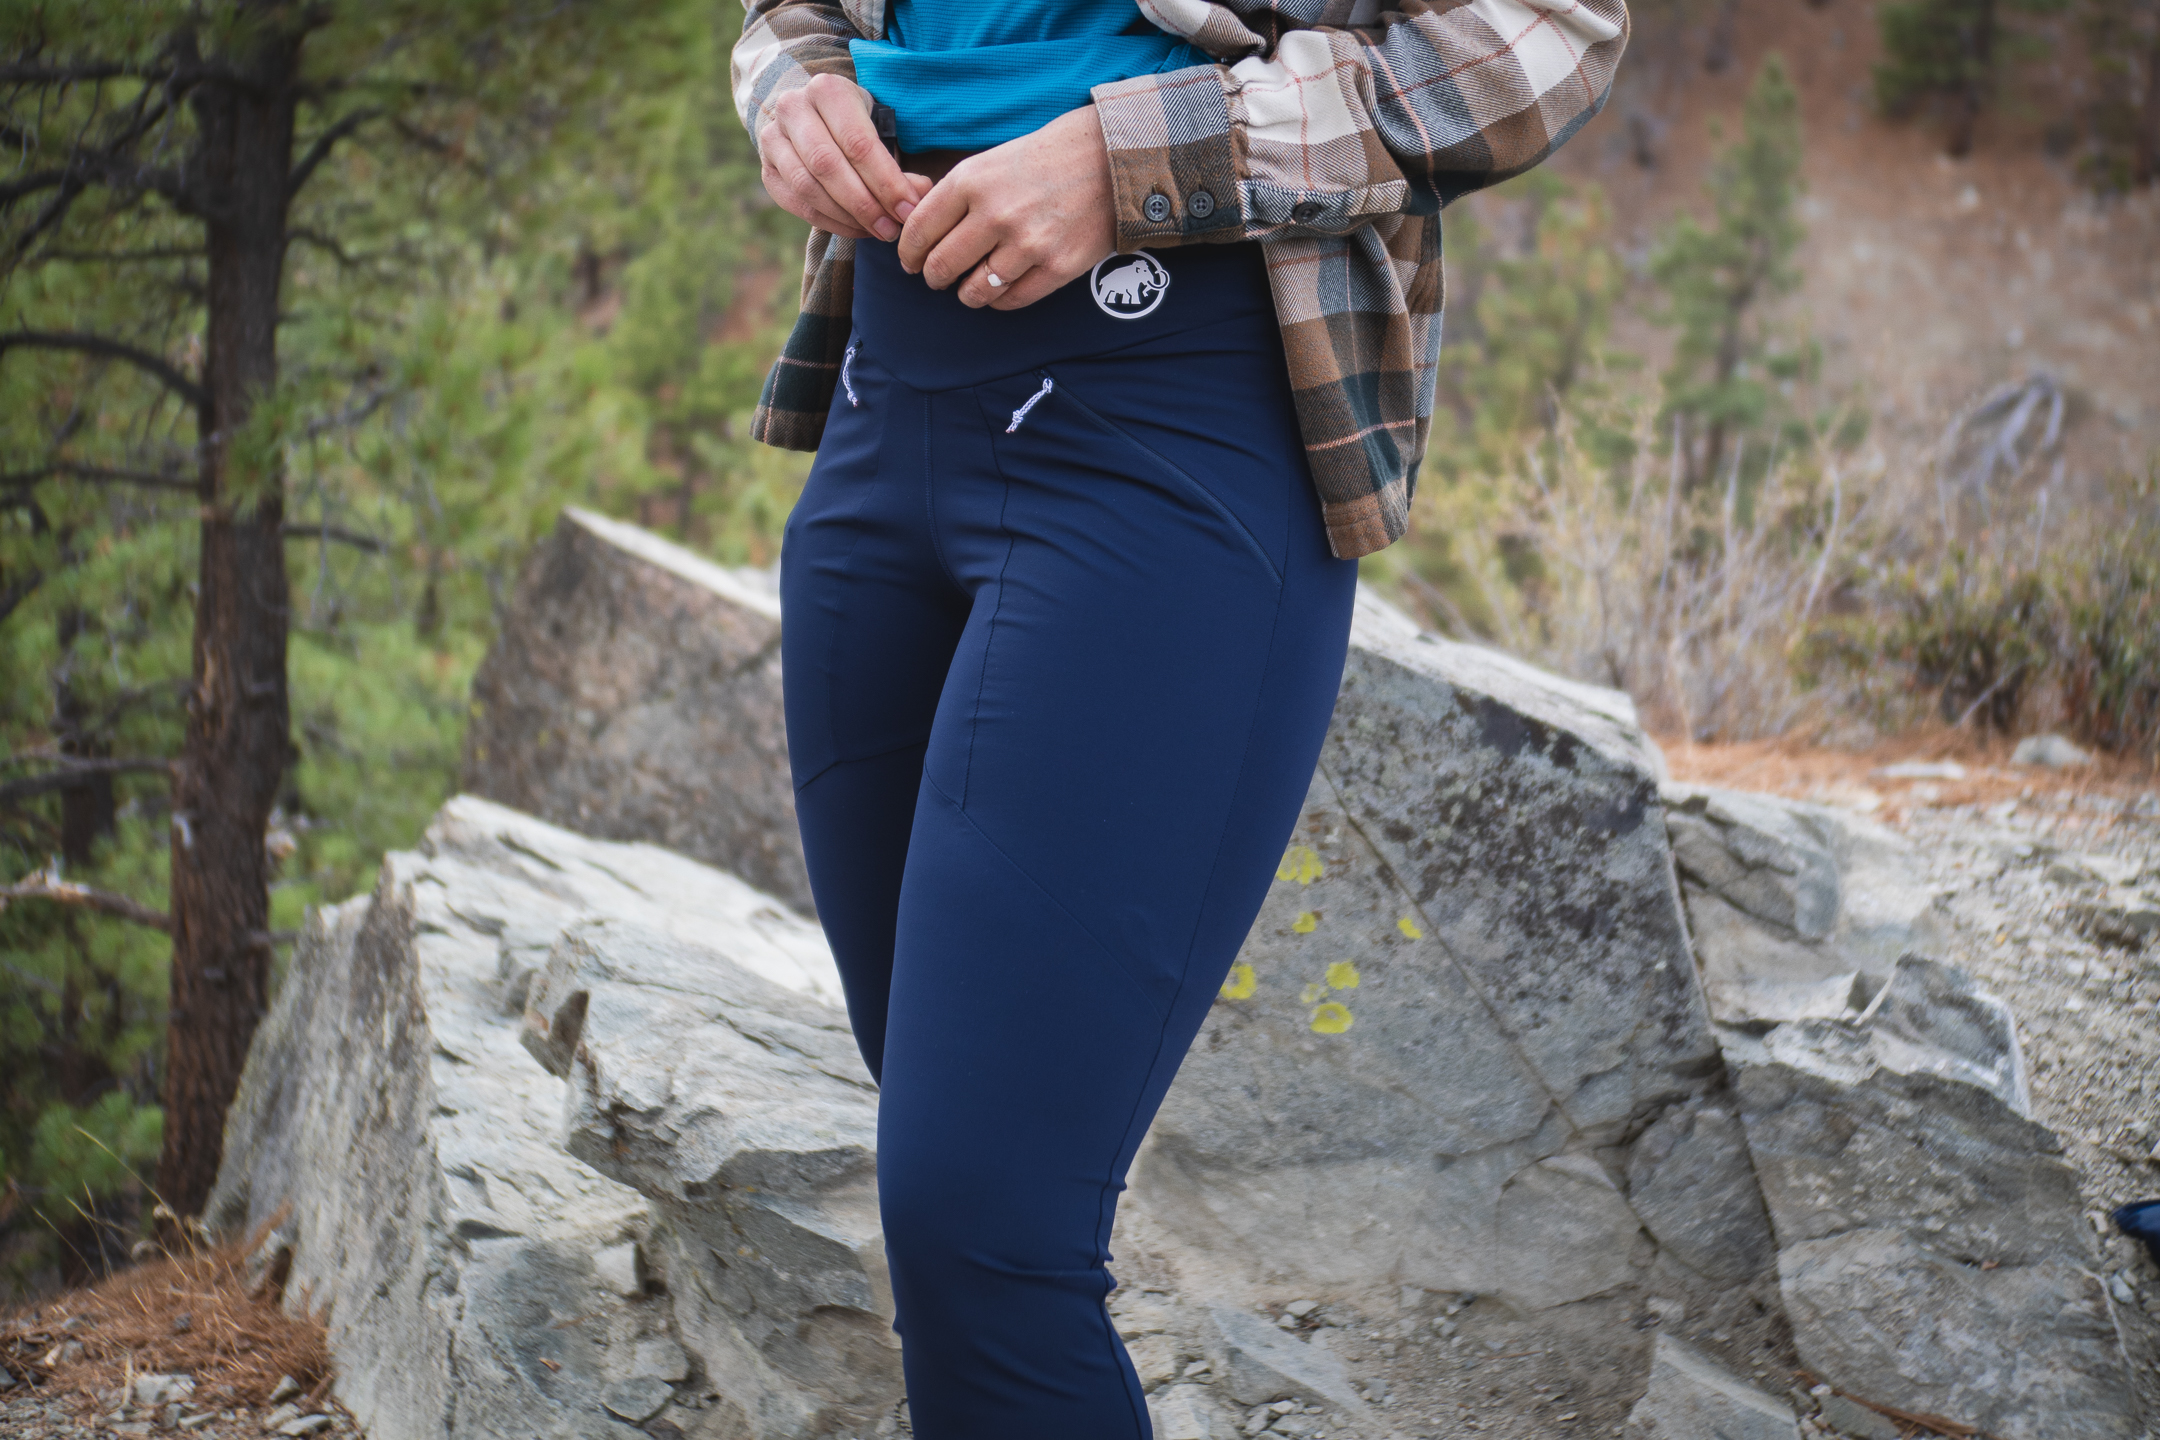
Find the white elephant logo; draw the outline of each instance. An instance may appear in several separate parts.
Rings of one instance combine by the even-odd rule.
[[[1170,283],[1169,271],[1144,250],[1129,255],[1114,254],[1099,262],[1091,275],[1091,287],[1096,304],[1105,313],[1116,319],[1137,319],[1149,314],[1159,306]]]

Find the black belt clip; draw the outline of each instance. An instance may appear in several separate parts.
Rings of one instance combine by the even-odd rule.
[[[885,148],[897,163],[900,159],[897,113],[892,107],[880,102],[874,102],[871,113],[874,128]]]

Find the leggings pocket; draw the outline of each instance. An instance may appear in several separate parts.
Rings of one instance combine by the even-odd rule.
[[[1083,426],[1098,433],[1149,476],[1210,510],[1228,527],[1279,590],[1283,582],[1282,570],[1248,525],[1202,481],[1138,439],[1076,394],[1069,382],[1046,370],[1044,375],[1056,381],[1054,392],[1044,396],[1042,404],[1068,410]]]

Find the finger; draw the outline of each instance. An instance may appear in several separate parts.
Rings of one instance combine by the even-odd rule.
[[[963,303],[974,309],[995,304],[1038,268],[1025,254],[1011,246],[998,246],[960,283],[956,293]]]
[[[979,264],[1004,237],[996,226],[976,212],[971,211],[960,223],[954,226],[925,258],[922,270],[923,277],[932,289],[942,290],[958,282]]]
[[[825,114],[812,106],[791,107],[786,131],[800,161],[823,193],[823,209],[848,217],[853,225],[886,239],[897,239],[900,227],[868,189],[857,172],[856,162],[829,128]],[[874,129],[869,138],[876,145]]]
[[[1016,282],[1000,288],[989,308],[1001,310],[1014,310],[1028,306],[1057,291],[1075,277],[1050,266],[1037,265]]]
[[[767,187],[782,208],[817,227],[848,238],[865,238],[868,233],[855,224],[850,216],[833,210],[823,189],[803,164],[798,153],[784,135],[769,130],[761,150],[761,160],[775,178],[767,181]]]
[[[926,176],[910,173],[905,176],[911,187],[912,199],[903,202],[894,212],[896,217],[904,222],[915,208],[934,186],[935,182]]]
[[[972,194],[966,179],[957,181],[951,173],[929,189],[911,212],[904,225],[899,245],[899,257],[903,267],[911,273],[922,273],[927,257],[968,214],[973,204]],[[948,284],[954,275],[946,275]]]
[[[813,83],[805,88],[835,145],[850,167],[852,179],[876,214],[867,214],[851,205],[850,212],[889,241],[897,235],[901,206],[914,203],[917,197],[898,163],[877,134],[869,113],[866,91],[835,76],[832,84]],[[893,235],[873,223],[880,216],[892,218]]]

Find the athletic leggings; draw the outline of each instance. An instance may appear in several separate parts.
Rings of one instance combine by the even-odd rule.
[[[808,484],[786,527],[782,573],[787,732],[809,874],[863,1056],[881,1086],[877,1177],[914,1431],[921,1440],[1122,1440],[1151,1434],[1142,1392],[1106,1309],[1113,1213],[1130,1161],[1261,903],[1298,814],[1341,680],[1356,566],[1330,557],[1304,458],[1266,277],[1257,246],[1197,247],[1160,256],[1163,271],[1127,272],[1106,288],[1135,319],[1109,314],[1088,276],[1021,312],[972,311],[900,270],[891,245],[859,244],[852,350]]]

